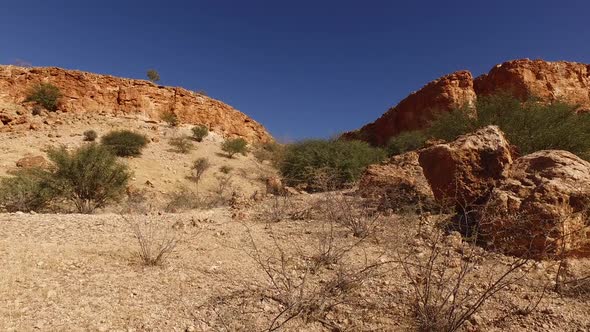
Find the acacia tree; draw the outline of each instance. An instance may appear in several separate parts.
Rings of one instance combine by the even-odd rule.
[[[154,83],[158,82],[160,79],[159,73],[154,69],[149,69],[147,72],[147,76],[150,81]]]

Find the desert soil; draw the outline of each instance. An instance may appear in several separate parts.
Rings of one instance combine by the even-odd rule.
[[[340,204],[345,200],[357,200],[347,192],[277,197],[264,195],[262,200],[246,199],[256,192],[265,193],[262,178],[274,172],[270,166],[259,162],[250,155],[229,159],[220,154],[220,138],[213,134],[187,155],[171,152],[168,138],[190,131],[187,126],[176,129],[149,120],[108,117],[78,118],[74,115],[64,115],[47,130],[0,134],[0,176],[15,168],[15,161],[28,154],[40,156],[47,147],[62,144],[72,148],[83,143],[81,133],[91,128],[102,134],[114,128],[136,129],[153,139],[141,157],[126,160],[135,173],[133,186],[154,193],[156,202],[183,185],[192,185],[186,178],[191,162],[198,157],[208,157],[214,166],[203,182],[204,192],[214,190],[221,165],[232,166],[232,189],[243,194],[244,199],[227,206],[164,214],[156,203],[149,213],[118,214],[118,206],[90,215],[71,214],[3,213],[0,218],[0,331],[263,331],[284,321],[295,308],[285,312],[285,303],[295,303],[304,309],[278,329],[285,331],[416,331],[414,288],[425,276],[412,273],[414,264],[425,264],[430,256],[429,240],[440,238],[441,258],[436,261],[440,270],[454,276],[464,263],[472,267],[461,290],[474,299],[515,262],[515,258],[493,253],[463,242],[454,234],[442,234],[434,225],[439,216],[419,216],[412,212],[368,217],[353,204]],[[515,272],[516,279],[490,299],[461,329],[468,331],[590,331],[590,286],[582,284],[575,291],[558,293],[553,290],[557,263],[529,261]],[[154,230],[152,243],[175,238],[178,244],[159,266],[145,266],[139,256],[137,230]],[[372,220],[370,231],[366,237],[356,237],[340,220],[352,215]],[[569,261],[565,270],[569,281],[585,275],[590,269],[588,258]],[[338,259],[308,268],[328,246]],[[335,280],[348,282],[329,289]],[[274,288],[270,275],[280,284]]]

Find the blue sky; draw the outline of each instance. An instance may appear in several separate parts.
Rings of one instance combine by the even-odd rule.
[[[216,0],[206,1],[131,1],[1,0],[0,5],[0,63],[9,64],[21,58],[37,66],[55,66],[134,78],[144,78],[147,68],[157,68],[164,84],[204,91],[244,112],[267,127],[274,136],[282,140],[332,136],[342,131],[354,129],[375,119],[410,93],[433,79],[456,70],[467,69],[478,75],[489,70],[493,65],[507,60],[527,57],[590,63],[590,1],[370,1],[307,1]]]

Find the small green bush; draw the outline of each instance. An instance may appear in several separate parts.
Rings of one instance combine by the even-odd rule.
[[[160,80],[160,76],[158,72],[157,71],[153,69],[149,69],[146,74],[149,80],[154,83],[158,82]]]
[[[50,172],[50,180],[51,186],[60,196],[73,203],[79,213],[90,213],[112,201],[116,201],[122,197],[124,193],[131,175],[126,165],[119,162],[109,149],[96,144],[84,145],[73,152],[68,152],[64,147],[48,150],[48,157],[53,163],[55,168]]]
[[[26,102],[34,102],[48,110],[53,112],[57,111],[60,99],[62,95],[58,87],[49,83],[41,83],[32,87],[29,91],[27,95]]]
[[[396,136],[391,138],[387,147],[387,152],[388,156],[392,156],[401,154],[406,152],[415,150],[421,148],[424,144],[426,140],[426,135],[421,131],[411,131],[407,132],[403,132]]]
[[[93,142],[95,141],[98,136],[98,134],[93,130],[88,130],[83,133],[84,139],[84,141]]]
[[[140,156],[142,150],[148,143],[148,139],[143,135],[127,130],[111,131],[103,137],[101,141],[103,145],[112,151],[115,155],[123,157],[132,156]]]
[[[284,157],[285,151],[285,146],[276,142],[269,142],[256,145],[253,150],[253,154],[256,159],[261,162],[265,161],[269,161],[273,166],[278,167]]]
[[[176,127],[178,126],[180,122],[178,116],[174,113],[170,111],[171,112],[168,112],[162,113],[161,118],[161,120],[165,121],[168,125],[172,127]]]
[[[34,211],[39,211],[47,207],[56,194],[47,183],[46,172],[40,169],[24,169],[16,172],[12,176],[8,177],[0,178],[0,210],[4,210],[8,212],[14,212],[21,211],[25,212]]]
[[[230,166],[224,165],[219,168],[219,171],[224,174],[229,174],[234,169]]]
[[[451,111],[452,112],[445,112],[436,114],[436,115],[431,123],[429,128],[424,131],[426,136],[429,138],[441,139],[447,141],[451,141],[463,134],[474,131],[476,128],[475,120],[471,110],[466,107],[462,107]]]
[[[316,191],[341,188],[355,181],[369,164],[380,162],[385,158],[385,152],[381,149],[372,147],[365,142],[357,141],[343,141],[309,140],[289,145],[286,149],[284,158],[279,168],[286,184],[290,186],[305,186],[310,190]],[[330,177],[329,181],[330,188],[325,188],[325,184],[321,183],[319,177],[326,177]]]
[[[207,127],[205,126],[200,125],[192,128],[192,137],[198,142],[200,142],[208,135],[209,131]]]
[[[244,155],[246,155],[247,151],[247,143],[244,139],[240,138],[236,138],[234,139],[228,139],[223,143],[221,147],[224,152],[226,152],[226,153],[229,158],[233,158],[234,155],[240,153]]]
[[[176,152],[184,154],[188,154],[193,148],[193,143],[189,137],[185,136],[180,136],[169,139],[169,144],[173,147]]]

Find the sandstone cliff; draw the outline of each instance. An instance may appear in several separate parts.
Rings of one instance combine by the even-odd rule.
[[[31,105],[24,102],[28,89],[37,83],[48,82],[59,87],[63,95],[59,107],[59,111],[77,113],[88,112],[116,116],[135,115],[157,120],[163,112],[174,112],[182,123],[207,125],[211,130],[228,137],[241,137],[251,142],[265,142],[273,139],[263,126],[230,106],[212,98],[182,88],[160,86],[144,80],[127,79],[53,67],[26,68],[13,66],[0,66],[0,125],[11,129],[28,129]]]
[[[500,91],[506,91],[523,100],[533,96],[545,101],[554,101],[559,100],[578,105],[580,110],[590,110],[590,65],[572,62],[550,62],[539,60],[520,59],[503,63],[492,68],[489,72],[474,79],[469,71],[460,71],[447,75],[429,83],[418,91],[411,94],[394,107],[389,110],[374,122],[364,126],[359,130],[343,134],[342,138],[363,140],[375,145],[385,145],[390,138],[402,132],[426,128],[435,111],[445,112],[460,106],[473,106],[478,96],[487,95]]]
[[[435,111],[446,111],[465,104],[470,105],[475,101],[476,97],[473,87],[473,77],[469,71],[459,71],[443,77],[429,83],[418,91],[411,94],[394,107],[389,110],[373,123],[369,124],[354,132],[345,133],[343,137],[349,139],[358,139],[366,141],[374,145],[385,145],[390,138],[402,132],[420,129],[424,128],[432,118]]]

